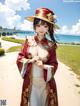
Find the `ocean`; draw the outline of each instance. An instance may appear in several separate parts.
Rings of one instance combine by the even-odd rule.
[[[80,44],[80,35],[64,35],[58,34],[54,36],[56,37],[55,38],[57,42],[62,43],[67,43]]]
[[[60,43],[69,43],[76,44],[80,44],[80,35],[66,35],[60,34],[56,34],[54,35],[57,42]],[[36,34],[33,32],[27,32],[25,33],[19,33],[15,34],[18,36],[16,37],[22,38],[26,38],[28,36],[32,36]]]

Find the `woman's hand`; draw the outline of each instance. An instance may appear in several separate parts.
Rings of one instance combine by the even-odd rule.
[[[35,56],[31,59],[28,59],[24,58],[20,61],[23,62],[24,64],[27,63],[33,63],[39,60],[39,56]]]
[[[29,60],[29,62],[33,63],[39,60],[39,56],[34,56],[33,58]]]
[[[43,62],[41,60],[37,60],[36,62],[36,66],[37,64],[40,68],[44,68]]]
[[[37,64],[35,65],[37,65],[42,68],[44,68],[44,66],[42,60],[38,57],[40,56],[33,56],[35,57],[31,60]]]
[[[30,60],[28,59],[24,58],[20,61],[23,62],[25,64],[26,63]]]

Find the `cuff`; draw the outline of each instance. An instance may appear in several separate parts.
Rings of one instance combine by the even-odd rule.
[[[44,68],[47,69],[47,81],[49,81],[53,76],[52,71],[53,73],[53,69],[54,67],[50,65],[44,65]]]
[[[26,69],[28,68],[26,68],[29,60],[24,58],[22,60],[22,65],[23,63],[21,73],[22,78],[23,78],[26,72]]]

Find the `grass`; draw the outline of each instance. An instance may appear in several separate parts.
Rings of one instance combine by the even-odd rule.
[[[19,43],[21,44],[25,41],[21,39],[16,39],[13,37],[2,37],[2,40],[8,41],[16,43]]]
[[[6,52],[12,52],[19,51],[20,50],[22,46],[12,46],[14,47],[10,47]]]
[[[64,63],[70,67],[71,67],[71,68],[76,74],[80,75],[80,45],[59,45],[57,51],[57,55],[59,60]]]

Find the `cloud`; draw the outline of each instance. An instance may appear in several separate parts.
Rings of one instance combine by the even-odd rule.
[[[5,5],[6,5],[10,8],[14,10],[20,11],[21,9],[25,10],[30,9],[30,3],[29,5],[28,0],[7,0],[5,1]]]
[[[74,25],[72,27],[71,33],[74,34],[80,34],[80,18],[77,23]]]
[[[21,19],[22,18],[18,15],[16,15],[16,12],[8,7],[9,6],[4,5],[0,3],[0,26],[12,28],[16,25],[16,22],[19,22]]]
[[[65,34],[69,32],[69,30],[67,26],[65,24],[59,31],[58,29],[58,33],[60,33]]]
[[[32,22],[30,22],[26,20],[24,20],[23,23],[21,23],[18,27],[18,29],[24,30],[33,31],[33,27]]]
[[[76,35],[80,35],[80,18],[77,23],[74,25],[72,25],[71,29],[67,27],[69,26],[64,25],[64,27],[63,25],[61,29],[56,31],[56,33],[63,34],[69,34]]]
[[[28,0],[6,0],[4,4],[0,3],[0,26],[10,28],[18,27],[21,23],[21,19],[22,17],[16,12],[21,10],[23,10],[21,9],[26,10],[30,9],[30,4],[29,6]]]

